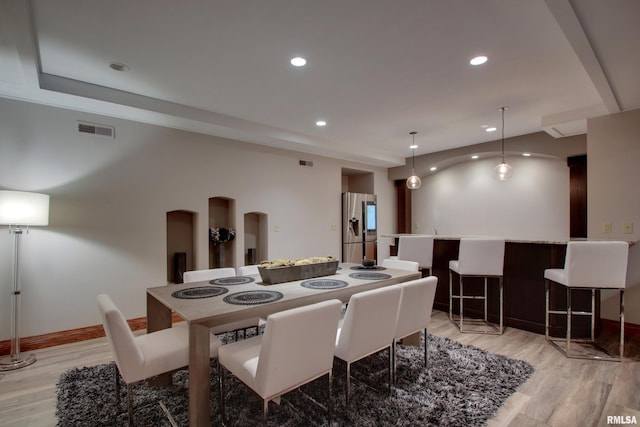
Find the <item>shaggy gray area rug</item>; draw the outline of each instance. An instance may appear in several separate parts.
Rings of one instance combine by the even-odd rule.
[[[429,366],[425,370],[422,347],[398,346],[398,381],[389,395],[386,386],[388,359],[386,350],[352,365],[353,376],[349,412],[345,412],[344,393],[345,364],[336,360],[334,367],[333,397],[334,407],[332,425],[355,426],[482,426],[497,412],[506,399],[533,374],[534,368],[526,362],[491,353],[444,338],[428,335]],[[61,375],[57,388],[57,413],[59,426],[115,426],[126,425],[126,386],[121,382],[121,407],[119,411],[115,408],[114,363],[70,370]],[[173,374],[173,385],[165,388],[154,388],[141,383],[134,386],[134,413],[136,426],[171,426],[157,401],[163,401],[178,425],[188,425],[188,374],[185,369]],[[268,426],[294,426],[327,425],[325,412],[310,403],[302,393],[294,391],[284,396],[280,405],[270,403]],[[227,425],[240,426],[252,426],[261,424],[261,400],[227,373],[225,378]],[[212,425],[219,425],[218,408],[217,363],[212,361],[211,390]],[[304,387],[304,391],[321,403],[326,402],[327,376]]]

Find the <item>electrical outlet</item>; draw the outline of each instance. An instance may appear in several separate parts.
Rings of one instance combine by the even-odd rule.
[[[611,233],[612,231],[612,224],[609,222],[607,222],[602,224],[602,232],[605,233]]]
[[[336,231],[337,229],[337,225],[335,224],[331,224],[330,228],[332,231]]]
[[[624,223],[624,234],[633,234],[633,222],[627,222],[629,223]]]

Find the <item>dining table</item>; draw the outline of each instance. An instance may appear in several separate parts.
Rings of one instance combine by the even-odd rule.
[[[361,265],[349,263],[339,263],[335,274],[331,275],[270,285],[263,282],[260,275],[248,276],[237,276],[184,284],[170,284],[147,289],[147,333],[171,327],[174,313],[188,323],[189,333],[188,383],[189,391],[189,426],[211,426],[210,384],[211,366],[209,357],[210,327],[250,318],[267,318],[270,314],[331,299],[337,299],[347,304],[352,294],[420,278],[420,272],[379,267],[367,268]],[[313,328],[310,324],[309,333],[313,333]]]

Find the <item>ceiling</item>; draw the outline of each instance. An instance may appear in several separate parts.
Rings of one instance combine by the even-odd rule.
[[[411,153],[409,131],[416,131],[417,155],[430,153],[500,139],[500,106],[507,106],[505,134],[506,138],[545,130],[555,137],[586,133],[586,118],[640,108],[640,25],[640,2],[636,0],[480,0],[322,0],[187,0],[85,1],[81,0],[0,0],[0,96],[165,126],[386,167],[402,165]],[[473,67],[468,61],[479,54],[489,57],[487,64]],[[305,56],[307,66],[296,68],[288,62],[295,56]],[[126,64],[128,71],[120,72],[110,68],[112,62]],[[483,126],[497,126],[496,133],[487,133]],[[324,128],[314,125],[320,119],[328,121]]]

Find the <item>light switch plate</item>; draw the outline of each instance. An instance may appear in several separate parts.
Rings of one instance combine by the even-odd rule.
[[[629,223],[624,223],[624,234],[633,234],[633,222],[627,222]]]

